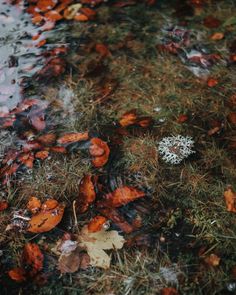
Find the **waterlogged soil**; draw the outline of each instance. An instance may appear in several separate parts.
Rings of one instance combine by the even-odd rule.
[[[236,151],[236,6],[234,1],[195,0],[183,1],[46,1],[41,0],[21,1],[2,0],[0,4],[0,189],[0,282],[2,294],[165,294],[234,294],[236,289],[236,238],[235,234],[236,188],[235,155]],[[72,258],[63,264],[61,245],[66,241],[74,245],[82,237],[84,228],[92,221],[97,230],[119,233],[125,245],[118,247],[114,238],[113,246],[104,248],[111,258],[109,265],[104,267],[93,261],[87,248],[77,248],[78,253],[67,249]],[[50,214],[50,224],[43,216],[36,228],[31,221],[38,214]],[[73,16],[68,7],[79,3]],[[48,199],[50,207],[46,213],[42,209]],[[33,210],[28,203],[35,196]],[[93,217],[102,221],[100,229]]]

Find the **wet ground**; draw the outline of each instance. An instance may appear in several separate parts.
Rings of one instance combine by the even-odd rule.
[[[0,181],[0,282],[4,294],[115,294],[233,294],[236,289],[235,232],[236,192],[235,154],[236,140],[236,82],[235,78],[236,48],[236,3],[232,1],[195,0],[183,1],[100,1],[44,0],[12,1],[2,0],[0,7]]]

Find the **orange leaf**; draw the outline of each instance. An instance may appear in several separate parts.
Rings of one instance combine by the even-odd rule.
[[[0,211],[3,211],[7,209],[8,207],[8,202],[4,200],[2,201],[0,201]]]
[[[101,43],[97,43],[95,46],[95,49],[97,53],[98,53],[103,57],[110,56],[111,54],[107,46]]]
[[[25,244],[22,257],[25,265],[26,263],[28,269],[29,267],[30,269],[29,273],[32,277],[34,275],[41,270],[42,270],[44,257],[38,245],[34,243],[29,243]]]
[[[62,19],[62,17],[59,12],[55,10],[50,10],[52,11],[47,11],[49,12],[45,13],[45,17],[50,21],[58,21]]]
[[[218,32],[214,33],[213,35],[211,35],[210,39],[215,41],[220,40],[222,40],[224,37],[224,33]]]
[[[136,189],[132,187],[126,186],[123,187],[117,188],[116,190],[111,193],[109,193],[106,195],[102,201],[98,202],[98,206],[101,207],[119,207],[127,204],[137,199],[145,196],[145,193]]]
[[[224,195],[225,201],[226,203],[227,211],[236,213],[236,194],[233,190],[231,186],[230,186],[225,190]]]
[[[107,218],[97,215],[99,216],[96,216],[89,222],[88,227],[88,231],[91,232],[96,232],[101,230],[104,224],[107,220]]]
[[[132,111],[126,112],[126,113],[122,115],[121,120],[120,118],[119,122],[122,127],[124,127],[135,124],[137,119],[137,115],[135,110],[130,110]]]
[[[64,154],[68,152],[67,151],[65,147],[59,146],[53,146],[55,147],[51,147],[50,150],[51,151],[56,153],[60,153]]]
[[[183,123],[187,121],[188,120],[188,116],[184,114],[183,114],[179,115],[179,116],[177,120],[178,123]]]
[[[54,199],[49,199],[47,200],[43,203],[41,207],[42,211],[46,211],[54,209],[58,206],[58,201]]]
[[[48,158],[49,154],[49,152],[45,150],[41,150],[43,151],[38,151],[35,155],[35,157],[39,159],[44,160],[47,158]]]
[[[33,216],[29,222],[29,226],[28,231],[34,233],[40,233],[49,231],[54,228],[57,224],[59,224],[63,216],[65,206],[63,204],[59,204],[58,206],[53,209],[45,211],[45,210],[40,211],[40,212]]]
[[[87,16],[90,20],[94,19],[96,15],[96,11],[93,10],[93,9],[86,7],[81,7],[79,11],[83,14]]]
[[[90,19],[85,15],[80,13],[76,13],[76,14],[73,19],[77,21],[84,22],[84,21],[88,21]]]
[[[82,133],[69,133],[64,135],[57,140],[58,143],[60,144],[64,144],[76,142],[86,140],[88,140],[89,136],[88,137],[88,132],[84,132]]]
[[[220,261],[220,259],[217,255],[213,254],[211,254],[204,259],[205,263],[206,263],[211,266],[215,266],[214,267],[219,265]]]
[[[56,139],[56,135],[51,133],[47,133],[49,134],[45,134],[38,137],[37,140],[38,141],[42,144],[45,145],[50,145],[55,143]]]
[[[38,9],[43,12],[50,10],[57,4],[57,0],[39,0],[37,3],[37,9]]]
[[[77,209],[79,213],[84,213],[88,208],[91,203],[93,203],[96,197],[96,195],[93,182],[92,181],[92,176],[90,175],[85,175],[81,181],[79,187],[79,193],[77,201]]]
[[[218,84],[218,80],[213,78],[209,78],[207,82],[207,84],[209,87],[213,87],[217,85]]]
[[[41,206],[41,201],[36,197],[32,196],[29,200],[27,204],[27,209],[33,213],[34,214],[38,212],[40,210]]]
[[[18,268],[15,268],[9,271],[8,274],[11,279],[17,282],[22,282],[26,280],[26,276],[25,278],[26,273],[24,269],[20,267],[16,267]]]
[[[110,150],[106,142],[103,141],[99,138],[93,138],[90,140],[91,144],[89,148],[89,153],[90,151],[91,156],[93,156],[92,162],[94,166],[98,168],[104,166],[107,162],[109,157],[110,151]]]
[[[153,122],[152,118],[148,117],[142,117],[138,119],[136,124],[140,126],[141,127],[145,128],[149,127],[152,123]]]

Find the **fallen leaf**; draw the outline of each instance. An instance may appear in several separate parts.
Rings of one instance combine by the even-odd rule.
[[[103,250],[117,249],[121,249],[123,246],[125,241],[123,237],[119,235],[117,231],[105,231],[105,229],[95,233],[90,233],[87,226],[84,226],[81,231],[80,235],[78,237],[79,246],[85,249],[90,258],[90,265],[106,269],[110,267],[111,257]]]
[[[188,116],[184,114],[183,114],[179,115],[179,117],[177,119],[177,123],[181,123],[179,124],[186,122],[188,120]]]
[[[227,211],[236,213],[236,194],[233,190],[231,186],[230,186],[225,190],[224,195],[224,196],[226,204]]]
[[[218,19],[212,16],[208,16],[204,19],[203,23],[205,27],[206,26],[208,28],[216,28],[220,26],[221,25],[221,21]]]
[[[27,272],[31,275],[29,276],[33,276],[41,270],[42,270],[43,266],[44,257],[38,245],[34,243],[29,243],[25,244],[22,257],[24,265],[26,265],[28,270]]]
[[[210,255],[204,258],[205,263],[207,263],[209,265],[214,267],[219,265],[220,261],[220,259],[217,255],[213,254],[210,254]]]
[[[107,46],[101,43],[97,43],[95,46],[95,48],[96,52],[100,54],[102,58],[103,57],[106,57],[111,55],[111,54]]]
[[[89,148],[90,155],[93,157],[92,162],[93,165],[98,168],[104,166],[107,162],[109,157],[110,151],[110,150],[106,142],[105,142],[99,138],[92,138],[90,141],[91,144]]]
[[[47,150],[44,150],[36,152],[35,157],[36,158],[43,160],[45,160],[47,157],[48,159],[49,153]]]
[[[49,11],[44,15],[46,19],[48,19],[50,21],[58,21],[62,19],[63,18],[58,11],[54,10],[50,10],[52,11]]]
[[[6,210],[8,207],[8,202],[4,200],[2,201],[0,201],[0,212]]]
[[[104,223],[105,224],[107,220],[107,218],[97,215],[99,216],[96,216],[89,222],[88,227],[88,231],[91,232],[96,232],[100,231],[103,227]]]
[[[61,144],[65,144],[72,143],[85,140],[88,140],[89,136],[88,137],[88,132],[84,132],[82,133],[69,133],[64,135],[57,140],[58,143]]]
[[[82,9],[82,5],[79,3],[75,4],[73,4],[69,6],[69,7],[64,10],[64,15],[63,13],[64,18],[68,20],[72,20],[76,15],[79,11],[81,7]]]
[[[56,139],[56,135],[52,133],[46,133],[48,134],[44,134],[38,137],[37,140],[40,144],[47,145],[51,145],[55,143]]]
[[[224,33],[219,32],[215,32],[214,34],[210,36],[210,39],[215,41],[222,40],[224,37]]]
[[[27,208],[30,212],[34,214],[38,212],[40,210],[41,206],[41,202],[37,197],[33,196],[29,199],[29,200],[27,204]]]
[[[40,0],[38,1],[37,2],[37,9],[43,12],[50,10],[57,4],[57,0]]]
[[[90,19],[85,15],[80,13],[76,13],[76,14],[73,19],[77,21],[84,22],[88,21]]]
[[[135,124],[137,119],[137,115],[136,110],[132,110],[128,112],[126,112],[126,113],[122,115],[121,119],[119,120],[119,124],[123,127],[124,127]]]
[[[127,186],[123,186],[123,187],[118,188],[114,191],[105,195],[103,200],[99,201],[97,204],[98,207],[110,207],[114,208],[122,206],[127,204],[137,199],[145,196],[145,193],[132,187]]]
[[[49,231],[54,228],[57,224],[59,224],[63,216],[65,206],[62,204],[58,204],[55,208],[47,210],[42,210],[38,213],[33,216],[29,222],[28,226],[29,226],[27,230],[30,232],[35,233],[40,233]],[[43,205],[42,203],[42,207],[43,209]]]
[[[230,113],[229,113],[227,117],[229,122],[234,125],[236,125],[236,112],[232,112]]]
[[[47,200],[42,204],[41,209],[43,211],[47,211],[55,209],[58,205],[58,201],[54,199],[49,199]]]
[[[58,269],[59,269],[61,273],[73,273],[77,271],[79,269],[81,261],[80,252],[82,251],[78,248],[75,249],[68,254],[63,254],[59,257],[58,264]]]
[[[218,84],[218,80],[213,78],[209,78],[207,82],[208,87],[213,87],[217,85]]]
[[[84,213],[88,208],[94,201],[96,197],[96,195],[94,185],[92,181],[92,176],[90,175],[85,175],[81,181],[79,185],[79,194],[77,199],[76,202],[77,211],[80,213]]]
[[[161,290],[161,295],[178,295],[178,293],[176,289],[171,287],[167,287],[162,289]]]
[[[17,282],[22,282],[26,280],[26,273],[24,269],[20,267],[16,267],[18,268],[15,268],[9,271],[8,272],[9,277],[13,280]]]

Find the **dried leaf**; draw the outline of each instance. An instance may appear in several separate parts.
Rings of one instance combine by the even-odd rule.
[[[79,187],[79,193],[78,198],[76,203],[78,212],[83,214],[94,201],[96,197],[96,195],[93,182],[92,181],[92,176],[90,175],[85,175],[81,181]]]
[[[8,274],[11,279],[17,282],[22,282],[26,280],[26,273],[24,269],[20,267],[16,267],[18,268],[15,268],[9,271]]]
[[[90,140],[91,144],[89,148],[89,153],[90,151],[91,156],[93,156],[92,163],[94,166],[98,168],[104,166],[107,162],[109,157],[110,151],[110,150],[106,142],[105,142],[99,138],[93,138]]]
[[[63,216],[65,206],[63,204],[59,204],[58,206],[53,209],[49,210],[43,210],[38,213],[32,217],[29,223],[28,231],[34,233],[40,233],[49,231],[55,227],[61,220]]]
[[[225,191],[224,194],[225,201],[226,203],[227,211],[236,213],[236,194],[233,190],[232,187],[229,186]]]
[[[88,137],[88,132],[83,132],[85,133],[69,133],[64,135],[57,140],[58,143],[61,144],[65,144],[72,143],[85,140],[88,140],[89,136]]]
[[[90,264],[93,266],[102,268],[106,269],[110,267],[111,257],[103,250],[117,249],[121,249],[123,246],[125,241],[123,237],[119,235],[117,231],[105,231],[103,228],[101,231],[94,233],[90,233],[87,226],[84,226],[78,238],[80,248],[85,248],[90,258]]]
[[[43,268],[43,265],[44,257],[38,245],[34,243],[29,243],[25,244],[22,257],[23,259],[24,264],[27,265],[27,268],[30,269],[29,272],[30,275],[33,276]]]
[[[32,196],[29,200],[27,204],[27,209],[33,213],[34,214],[38,212],[40,210],[41,206],[41,201],[36,197]]]
[[[4,200],[2,201],[0,201],[0,212],[6,210],[8,207],[8,202]]]
[[[108,193],[104,198],[104,200],[100,201],[97,203],[98,207],[119,207],[127,204],[137,199],[145,196],[145,193],[132,187],[126,186],[118,188],[116,190],[111,193]]]
[[[81,261],[80,256],[80,252],[81,252],[77,247],[76,249],[72,251],[68,254],[63,254],[59,257],[58,264],[58,269],[59,269],[61,273],[73,273],[77,271],[79,269]]]
[[[91,232],[96,232],[100,231],[103,227],[104,223],[105,224],[107,220],[107,218],[97,215],[99,216],[96,216],[89,222],[88,227],[88,231]]]
[[[210,256],[205,257],[204,261],[209,265],[214,267],[219,265],[220,261],[220,259],[217,255],[213,254],[208,255]]]

